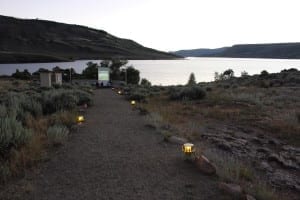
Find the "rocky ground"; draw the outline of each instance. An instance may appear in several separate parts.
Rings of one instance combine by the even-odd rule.
[[[288,188],[289,189],[300,192],[300,149],[286,144],[286,143],[272,137],[254,128],[248,127],[248,128],[229,125],[226,125],[217,127],[213,126],[209,127],[201,134],[201,138],[204,139],[216,147],[232,155],[243,159],[249,160],[257,170],[259,170],[265,173],[269,182],[278,189]]]

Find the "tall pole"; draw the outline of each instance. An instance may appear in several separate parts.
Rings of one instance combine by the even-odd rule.
[[[125,82],[127,86],[127,68],[125,68]]]
[[[72,67],[70,67],[70,83],[72,83],[72,79],[71,74]]]

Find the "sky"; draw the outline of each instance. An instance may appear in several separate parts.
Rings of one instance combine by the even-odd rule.
[[[145,46],[164,51],[171,51],[183,49],[208,48],[214,48],[239,44],[262,43],[300,42],[300,29],[299,24],[300,14],[299,10],[300,6],[300,0],[0,0],[0,15],[11,16],[21,18],[36,18],[50,20],[67,23],[83,25],[104,30],[118,37],[131,39]]]

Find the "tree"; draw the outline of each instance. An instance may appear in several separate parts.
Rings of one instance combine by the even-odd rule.
[[[82,72],[83,77],[89,79],[97,79],[98,77],[98,69],[99,65],[97,63],[89,62],[88,61],[87,66]]]
[[[266,77],[270,74],[265,70],[261,71],[260,77]]]
[[[140,80],[140,75],[139,77],[140,72],[131,66],[129,67],[128,67],[126,71],[127,79],[127,83],[130,84],[138,84]]]
[[[192,85],[196,85],[196,81],[194,73],[191,73],[188,81],[187,85],[192,86]]]
[[[68,69],[63,69],[62,72],[62,77],[63,81],[70,81],[70,78],[73,79],[78,76],[78,75],[75,70],[74,68],[66,68]]]
[[[18,79],[25,80],[29,80],[31,77],[31,75],[27,69],[26,69],[22,72],[21,72],[17,69],[16,68],[16,72],[11,75],[13,78]]]
[[[249,76],[248,72],[244,71],[241,72],[241,77],[245,77]]]
[[[228,69],[224,71],[222,75],[224,80],[227,80],[233,77],[234,77],[234,71],[232,69]]]
[[[140,84],[143,86],[150,87],[151,86],[151,82],[144,78],[142,79]]]
[[[110,70],[110,76],[112,80],[123,80],[124,78],[124,76],[123,78],[121,72],[120,68],[128,63],[128,61],[126,60],[117,59],[113,59],[113,61],[112,59],[109,66]]]
[[[219,81],[220,79],[220,74],[217,72],[215,72],[214,75],[214,79],[215,81]]]

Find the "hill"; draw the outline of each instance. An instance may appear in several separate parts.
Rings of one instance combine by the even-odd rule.
[[[215,54],[220,53],[227,49],[227,47],[222,47],[224,48],[211,49],[203,48],[197,49],[185,50],[181,50],[173,52],[169,52],[172,53],[173,53],[179,56],[186,57],[200,57],[211,56]]]
[[[173,52],[174,54],[188,57],[196,56],[194,57],[221,57],[244,58],[259,58],[294,59],[300,59],[300,43],[276,43],[272,44],[249,44],[235,45],[231,47],[227,47],[215,49],[204,49],[189,50],[179,51]]]
[[[20,19],[4,16],[0,16],[0,63],[27,62],[37,62],[60,61],[64,61],[80,59],[109,59],[113,57],[117,57],[127,59],[171,59],[178,58],[178,56],[148,48],[145,47],[131,40],[116,37],[102,30],[98,30],[91,28],[77,25],[73,25],[42,20],[28,19]]]

